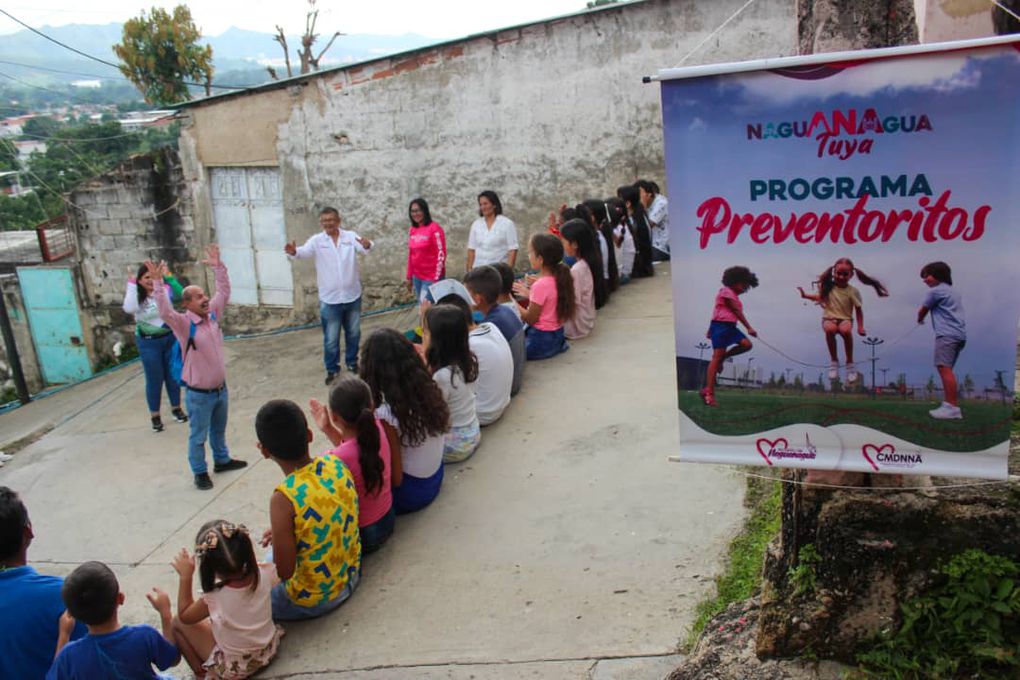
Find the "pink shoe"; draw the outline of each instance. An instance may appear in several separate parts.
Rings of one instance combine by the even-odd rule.
[[[706,389],[700,390],[699,394],[703,401],[706,406],[715,407],[717,406],[717,402],[714,398],[714,394],[710,392]]]

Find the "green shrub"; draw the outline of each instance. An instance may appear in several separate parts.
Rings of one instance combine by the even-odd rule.
[[[1020,678],[1020,590],[1016,581],[1020,567],[1009,559],[975,550],[969,550],[954,557],[938,571],[944,578],[941,583],[924,594],[901,605],[903,622],[899,630],[880,638],[872,649],[857,656],[862,671],[869,676],[910,680],[970,677],[991,678]]]

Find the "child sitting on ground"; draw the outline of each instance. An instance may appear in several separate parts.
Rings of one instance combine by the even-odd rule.
[[[174,622],[175,641],[195,675],[213,680],[242,680],[251,676],[270,663],[276,655],[283,629],[272,622],[271,591],[280,580],[272,563],[258,564],[247,528],[222,520],[214,520],[202,525],[196,537],[194,558],[183,548],[171,563],[179,576],[178,615]],[[197,559],[202,595],[195,601],[192,584]]]
[[[481,440],[480,426],[477,415],[474,386],[479,374],[477,357],[470,350],[468,325],[461,308],[441,304],[429,308],[425,314],[423,343],[427,365],[440,389],[450,412],[451,428],[445,436],[443,463],[461,462],[473,455]]]
[[[522,312],[521,307],[514,298],[513,293],[513,288],[515,280],[515,274],[513,268],[508,264],[504,262],[501,262],[490,265],[495,268],[501,277],[501,289],[497,301],[501,305],[507,307],[520,320]]]
[[[530,326],[526,332],[526,354],[529,361],[549,358],[567,350],[569,346],[566,342],[563,325],[568,320],[573,318],[575,311],[575,298],[573,282],[570,270],[563,262],[564,250],[559,237],[546,233],[535,233],[529,243],[529,259],[532,267],[540,270],[540,274],[530,286],[524,282],[519,281],[514,284],[514,292],[530,301],[521,319]]]
[[[67,611],[61,619],[56,658],[47,675],[47,680],[117,678],[152,679],[169,677],[153,672],[152,665],[164,671],[180,662],[180,654],[174,643],[170,600],[166,593],[156,588],[145,597],[161,616],[162,635],[149,625],[120,626],[117,609],[126,601],[113,571],[101,562],[91,561],[78,566],[64,581],[62,595]],[[76,620],[82,621],[88,627],[88,635],[68,644],[68,639]]]
[[[382,546],[393,532],[395,524],[391,483],[399,486],[402,480],[400,472],[393,464],[389,442],[380,422],[375,418],[371,393],[367,383],[355,376],[347,374],[335,380],[329,394],[328,407],[315,399],[309,401],[313,418],[323,433],[336,447],[330,453],[341,458],[353,474],[358,494],[360,535],[363,555],[372,552]]]
[[[279,466],[286,477],[284,482],[277,486],[271,498],[270,509],[271,528],[263,535],[262,546],[272,545],[272,558],[281,582],[274,587],[271,596],[274,620],[298,620],[318,617],[337,608],[351,596],[360,581],[361,549],[358,527],[358,498],[353,475],[341,459],[335,456],[310,457],[308,451],[313,436],[303,412],[294,402],[287,400],[271,400],[258,411],[255,424],[260,452]]]
[[[440,304],[450,304],[461,309],[468,324],[470,349],[477,359],[478,365],[478,377],[474,384],[476,403],[476,411],[480,425],[485,426],[496,422],[501,416],[510,402],[514,370],[513,357],[509,344],[495,325],[487,322],[475,324],[471,304],[456,294],[446,296],[440,300]]]
[[[493,266],[489,265],[476,268],[467,273],[463,282],[472,297],[474,309],[481,313],[483,322],[491,323],[497,327],[509,345],[513,362],[513,374],[510,395],[514,397],[519,391],[522,384],[526,355],[524,325],[517,316],[504,305],[498,303],[502,282],[499,271]]]
[[[567,221],[561,228],[560,237],[565,253],[576,259],[570,270],[574,285],[575,301],[575,315],[564,322],[564,331],[567,338],[573,340],[587,337],[593,330],[596,318],[596,291],[600,286],[605,288],[605,283],[598,280],[598,274],[591,268],[596,261],[596,245],[592,236],[591,228],[580,219]]]

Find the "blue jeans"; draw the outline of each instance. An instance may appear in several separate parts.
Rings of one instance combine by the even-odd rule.
[[[346,346],[345,351],[345,364],[350,369],[356,368],[360,339],[361,297],[349,303],[332,304],[320,302],[320,315],[324,339],[323,352],[325,369],[327,373],[337,373],[339,369],[339,351],[340,331],[342,326],[344,333]]]
[[[334,610],[350,598],[360,581],[360,570],[352,570],[348,582],[342,591],[332,600],[308,607],[294,603],[287,592],[285,583],[279,583],[271,590],[271,599],[272,617],[274,621],[292,621],[316,618]]]
[[[396,514],[394,508],[391,506],[390,510],[382,517],[372,524],[360,528],[359,531],[363,555],[376,551],[381,547],[393,533],[395,526],[395,518]]]
[[[229,461],[230,457],[225,438],[225,432],[228,414],[228,391],[225,385],[221,391],[210,393],[197,392],[191,389],[186,389],[186,403],[189,416],[190,429],[188,457],[192,472],[196,475],[208,472],[205,454],[205,440],[209,439],[214,461],[221,464]]]
[[[416,301],[421,301],[423,291],[427,291],[428,287],[437,282],[436,281],[420,279],[412,276],[412,284],[414,296]]]
[[[563,326],[554,331],[543,331],[529,325],[526,331],[526,356],[529,361],[546,359],[568,350],[569,346],[565,338]]]
[[[136,336],[136,341],[144,372],[146,385],[146,399],[150,413],[156,413],[160,412],[161,390],[165,387],[171,407],[176,409],[180,404],[180,385],[171,375],[170,366],[171,358],[176,347],[176,341],[173,333],[168,332],[165,336],[147,338],[140,336]]]

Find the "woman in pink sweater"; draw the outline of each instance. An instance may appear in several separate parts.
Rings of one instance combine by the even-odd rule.
[[[410,202],[409,209],[410,227],[408,245],[407,285],[413,292],[417,300],[421,300],[422,291],[427,289],[429,285],[445,278],[446,249],[445,234],[441,226],[432,220],[427,202],[422,198],[416,198]]]

